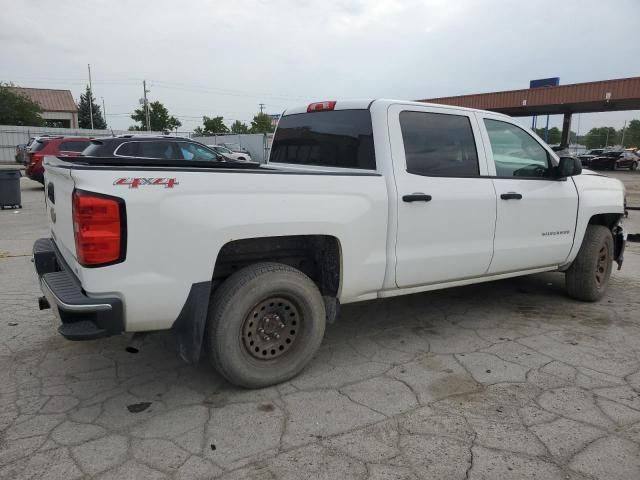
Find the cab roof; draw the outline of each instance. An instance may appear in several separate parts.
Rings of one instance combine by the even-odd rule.
[[[307,113],[312,105],[321,104],[334,104],[330,110],[368,109],[374,104],[390,105],[395,104],[409,105],[425,107],[446,108],[450,108],[458,110],[473,112],[486,112],[484,110],[440,104],[423,102],[419,102],[407,100],[387,99],[346,99],[342,100],[320,101],[302,105],[297,105],[287,109],[283,112],[283,116],[303,113]],[[496,112],[490,112],[496,115],[503,115]],[[323,109],[318,109],[318,111]]]

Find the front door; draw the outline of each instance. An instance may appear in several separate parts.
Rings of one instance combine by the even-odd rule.
[[[577,216],[578,197],[576,188],[572,178],[554,179],[554,159],[547,149],[528,132],[505,117],[478,113],[478,121],[485,127],[483,134],[489,169],[494,178],[494,183],[497,196],[497,218],[493,259],[488,273],[501,273],[538,268],[562,264],[568,256],[573,243]]]
[[[473,113],[448,107],[420,107],[413,105],[392,105],[389,110],[389,128],[395,181],[397,193],[396,284],[401,288],[451,281],[484,275],[491,261],[496,213],[496,198],[492,180],[487,177],[487,166],[481,146],[479,128]]]

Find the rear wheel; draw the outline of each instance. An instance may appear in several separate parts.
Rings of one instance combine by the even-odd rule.
[[[613,238],[610,230],[606,227],[598,225],[589,225],[577,256],[565,275],[566,286],[569,296],[582,301],[597,301],[603,296],[607,289],[612,269],[613,253]]]
[[[252,388],[264,387],[286,381],[300,372],[309,362],[320,346],[324,333],[326,317],[324,303],[319,290],[312,280],[300,271],[286,265],[277,263],[259,263],[245,268],[233,274],[214,293],[209,309],[207,343],[211,360],[215,368],[230,382],[243,387]]]
[[[634,171],[637,170],[638,166],[638,162],[637,161],[633,161],[630,167],[630,170]]]

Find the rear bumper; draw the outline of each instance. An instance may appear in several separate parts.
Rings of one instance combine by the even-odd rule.
[[[54,242],[50,239],[43,238],[36,241],[33,247],[33,260],[43,294],[54,313],[63,322],[58,330],[66,338],[73,340],[88,340],[122,333],[124,329],[123,306],[121,300],[115,297],[105,298],[97,298],[88,296],[83,290],[79,281],[62,258],[56,247]]]

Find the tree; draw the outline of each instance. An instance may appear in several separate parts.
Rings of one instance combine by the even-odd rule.
[[[249,133],[249,127],[244,123],[237,120],[232,124],[231,128],[231,132],[235,134],[244,134]]]
[[[264,113],[260,113],[255,115],[251,123],[250,133],[271,133],[275,130],[270,115]]]
[[[630,121],[624,133],[624,146],[633,147],[640,147],[640,120],[636,119]]]
[[[150,129],[153,131],[172,131],[182,126],[181,122],[174,116],[169,115],[167,108],[159,101],[149,102],[149,107]],[[128,128],[129,130],[140,131],[145,131],[147,130],[144,106],[134,110],[134,114],[130,116],[134,121],[139,122],[140,125],[134,125]]]
[[[599,148],[616,145],[617,139],[617,130],[613,127],[598,127],[596,128],[592,128],[585,136],[584,141],[585,145],[588,149]]]
[[[39,105],[27,97],[18,93],[11,89],[14,85],[0,83],[0,124],[5,125],[38,126],[44,126],[45,122],[41,115],[42,110]]]
[[[550,145],[559,144],[561,140],[561,131],[557,127],[553,127],[548,130],[548,138],[547,143]],[[543,139],[545,138],[544,128],[536,128],[536,134]]]
[[[213,135],[223,133],[228,133],[229,131],[228,127],[224,123],[222,116],[212,117],[203,116],[203,130],[205,135]]]
[[[87,84],[85,93],[80,95],[80,100],[77,105],[78,107],[78,124],[80,128],[87,129],[92,128],[91,119],[93,116],[93,129],[106,129],[107,125],[100,108],[96,103],[92,93]]]

